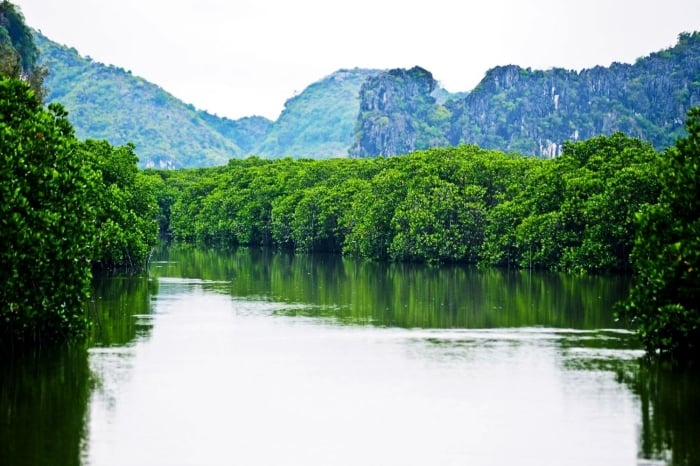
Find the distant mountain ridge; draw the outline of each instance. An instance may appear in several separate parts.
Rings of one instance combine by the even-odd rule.
[[[648,140],[660,149],[670,146],[682,132],[687,109],[700,103],[700,33],[682,33],[675,46],[639,59],[632,65],[616,63],[579,72],[555,68],[543,72],[510,65],[492,68],[473,91],[454,94],[442,89],[429,71],[420,68],[388,70],[342,69],[308,86],[303,92],[289,99],[276,122],[257,116],[233,120],[209,114],[181,101],[158,86],[117,67],[97,63],[36,33],[37,43],[49,69],[47,102],[58,101],[65,106],[80,138],[106,139],[115,145],[134,141],[142,167],[175,168],[221,165],[232,159],[255,155],[267,158],[287,157],[308,158],[391,156],[431,147],[469,143],[483,147],[545,157],[558,156],[564,142],[619,131]]]
[[[639,59],[632,65],[615,63],[608,67],[599,66],[578,72],[556,68],[545,71],[526,69],[513,65],[501,66],[489,70],[476,88],[465,96],[440,104],[431,97],[431,89],[437,84],[428,71],[417,68],[407,71],[393,70],[366,82],[361,91],[361,112],[358,117],[359,132],[350,153],[358,157],[389,156],[442,145],[476,144],[484,148],[547,157],[560,156],[564,141],[584,139],[617,131],[650,141],[658,150],[670,146],[684,133],[684,123],[688,109],[700,104],[700,32],[680,34],[676,46]]]
[[[621,131],[631,136],[648,140],[659,150],[674,144],[676,139],[684,133],[684,123],[689,109],[700,104],[700,33],[680,34],[677,44],[671,48],[640,58],[633,64],[614,63],[609,67],[599,66],[577,72],[555,68],[547,71],[536,71],[513,66],[499,67],[490,71],[481,83],[469,96],[448,106],[452,113],[450,143],[469,141],[486,147],[498,147],[504,150],[514,150],[546,157],[559,155],[564,140],[587,139],[598,135]],[[487,134],[476,127],[492,129]],[[485,108],[489,109],[488,115],[482,115]]]

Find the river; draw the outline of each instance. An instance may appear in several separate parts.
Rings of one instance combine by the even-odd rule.
[[[691,465],[700,463],[700,384],[695,372],[673,370],[645,361],[635,337],[614,320],[613,306],[629,289],[627,277],[586,276],[448,266],[365,263],[328,255],[296,255],[251,249],[222,252],[180,247],[160,250],[144,276],[95,279],[94,299],[86,309],[93,323],[88,348],[78,345],[2,363],[0,389],[0,465],[90,465],[94,466],[221,465]]]

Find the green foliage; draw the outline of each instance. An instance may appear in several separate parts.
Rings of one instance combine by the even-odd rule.
[[[485,188],[477,186],[469,186],[463,190],[455,184],[436,177],[419,177],[415,185],[410,188],[406,197],[397,207],[392,220],[392,228],[396,233],[389,248],[389,253],[393,259],[425,261],[447,261],[476,262],[483,235],[483,197]]]
[[[7,0],[3,0],[0,4],[0,28],[4,29],[11,40],[13,46],[17,53],[19,60],[20,67],[23,73],[28,74],[32,72],[36,66],[39,55],[39,51],[33,39],[31,29],[27,26],[21,13],[16,6]]]
[[[0,240],[3,245],[0,260],[0,350],[55,343],[84,334],[86,325],[83,306],[89,292],[91,267],[137,269],[143,266],[157,238],[157,185],[152,178],[138,172],[132,145],[115,148],[105,141],[77,141],[64,109],[59,104],[52,104],[45,109],[29,85],[19,80],[1,78],[0,83],[0,192]]]
[[[271,161],[254,158],[231,162],[224,168],[163,172],[161,190],[170,200],[169,228],[176,240],[220,246],[267,245],[304,251],[336,251],[369,259],[432,262],[460,262],[585,272],[629,269],[634,230],[633,217],[647,204],[656,202],[660,188],[656,174],[661,158],[648,143],[619,134],[565,145],[565,155],[553,161],[482,150],[475,146],[433,149],[386,159],[335,159],[322,161],[282,159]]]
[[[19,77],[21,74],[21,60],[17,51],[14,47],[11,39],[6,29],[0,27],[0,75],[8,77]]]
[[[384,169],[371,179],[367,189],[358,192],[354,197],[351,207],[345,214],[342,222],[347,232],[342,252],[371,259],[385,259],[388,253],[387,249],[396,233],[392,224],[392,220],[396,207],[403,202],[407,193],[407,174],[395,168]]]
[[[0,410],[3,414],[0,424],[0,457],[4,465],[65,466],[74,466],[82,463],[85,450],[86,420],[89,415],[88,405],[93,388],[94,374],[89,366],[87,349],[82,343],[43,351],[39,350],[4,357],[0,355]]]
[[[296,204],[291,224],[291,236],[297,248],[302,251],[326,250],[339,250],[338,245],[334,243],[334,232],[337,221],[337,214],[334,216],[334,207],[329,188],[321,186],[304,189],[301,197]]]
[[[57,105],[44,109],[33,91],[24,83],[11,79],[0,79],[0,153],[2,157],[0,168],[0,242],[3,246],[0,254],[0,346],[29,345],[58,341],[84,332],[85,322],[82,311],[82,304],[88,294],[90,277],[89,261],[92,257],[92,239],[96,233],[95,212],[91,197],[96,177],[85,153],[80,151],[64,109]]]
[[[64,107],[55,103],[42,108],[44,68],[37,65],[39,54],[32,31],[26,26],[19,10],[8,1],[0,2],[0,175],[0,241],[3,246],[0,259],[0,350],[7,351],[59,342],[85,334],[86,324],[83,305],[89,293],[91,266],[116,268],[126,266],[132,269],[142,267],[157,238],[157,186],[151,178],[138,173],[133,145],[114,148],[104,141],[79,142]]]
[[[648,206],[636,216],[637,229],[632,256],[634,261],[635,283],[621,312],[637,329],[648,351],[652,353],[659,352],[682,358],[698,352],[700,337],[700,198],[700,109],[696,107],[690,110],[686,124],[688,136],[678,140],[676,146],[665,151],[663,160],[658,173],[662,183],[662,188],[658,203]]]
[[[97,222],[100,226],[96,234],[93,253],[93,266],[99,269],[113,270],[117,269],[138,270],[144,266],[158,238],[158,224],[156,220],[158,213],[158,202],[156,196],[157,183],[151,178],[139,172],[137,166],[137,157],[131,144],[119,147],[113,147],[106,141],[87,140],[81,144],[80,150],[84,151],[94,170],[101,175],[93,187],[95,191],[93,199]]]

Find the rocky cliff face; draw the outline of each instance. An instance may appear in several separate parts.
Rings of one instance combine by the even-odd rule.
[[[432,94],[436,90],[437,84],[430,72],[419,67],[415,67],[409,70],[397,69],[384,72],[366,80],[360,90],[360,111],[357,123],[355,141],[349,152],[352,157],[368,157],[380,155],[386,156],[407,153],[418,149],[447,144],[446,134],[436,133],[437,138],[428,143],[430,131],[435,122],[435,112],[440,106]]]
[[[659,150],[672,145],[682,132],[687,109],[700,104],[700,33],[680,34],[677,46],[640,59],[634,65],[616,63],[608,67],[597,67],[579,72],[560,69],[540,71],[510,65],[490,69],[478,86],[466,96],[449,100],[442,107],[431,95],[436,85],[430,73],[419,68],[408,70],[392,70],[366,82],[362,87],[356,139],[350,153],[355,156],[394,155],[439,145],[476,144],[482,147],[547,157],[560,155],[564,141],[583,139],[618,131],[651,141]]]

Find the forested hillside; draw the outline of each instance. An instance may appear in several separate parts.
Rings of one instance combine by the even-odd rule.
[[[303,92],[287,101],[280,117],[272,124],[269,132],[258,146],[254,149],[254,153],[266,158],[275,158],[289,156],[297,158],[314,158],[319,159],[335,157],[346,157],[349,148],[353,141],[355,128],[355,122],[360,106],[359,91],[365,80],[379,73],[374,70],[355,69],[337,71],[329,76],[308,86]]]
[[[676,46],[639,59],[634,65],[615,63],[609,67],[600,66],[578,72],[556,68],[547,71],[524,69],[513,65],[497,67],[488,71],[478,86],[464,97],[447,101],[443,106],[429,95],[437,83],[426,70],[393,70],[367,81],[361,91],[362,103],[357,125],[359,129],[352,151],[353,156],[395,155],[431,147],[467,143],[486,148],[550,157],[561,155],[566,140],[581,140],[618,131],[650,141],[658,149],[669,147],[683,134],[683,122],[687,111],[700,103],[700,33],[685,33],[680,35]]]
[[[36,41],[41,53],[41,61],[50,69],[44,85],[49,89],[46,102],[60,102],[69,111],[69,118],[79,138],[107,139],[114,144],[135,143],[141,167],[175,168],[220,165],[232,158],[245,156],[267,131],[270,121],[260,116],[235,121],[216,117],[184,103],[161,88],[120,68],[101,64],[79,55],[77,50],[58,45],[36,32]]]

